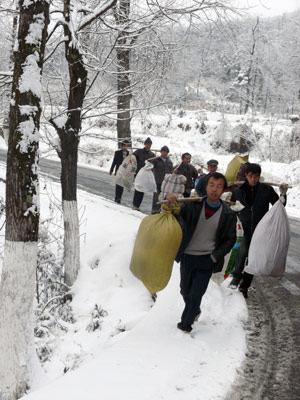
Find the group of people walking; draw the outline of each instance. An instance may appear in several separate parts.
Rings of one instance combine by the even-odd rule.
[[[165,144],[160,150],[160,156],[157,156],[151,151],[152,141],[149,136],[144,142],[144,147],[136,150],[132,153],[136,157],[137,165],[136,175],[142,167],[143,168],[147,160],[150,160],[153,165],[153,171],[157,188],[157,191],[153,194],[152,211],[153,214],[160,212],[160,205],[158,204],[158,198],[161,191],[161,186],[166,174],[170,174],[175,173],[186,177],[184,197],[190,197],[193,189],[196,189],[197,194],[202,197],[206,195],[206,182],[211,173],[215,172],[217,170],[218,160],[209,160],[207,163],[208,174],[203,174],[202,168],[198,170],[191,164],[191,154],[186,152],[182,154],[180,164],[174,167],[169,155],[169,148]],[[115,174],[125,158],[129,155],[128,147],[130,143],[125,139],[121,144],[121,149],[115,152],[112,164],[110,170],[110,175]],[[135,190],[133,197],[133,209],[139,211],[145,193]],[[120,203],[123,192],[123,187],[117,184],[115,190],[115,202]]]
[[[177,217],[182,229],[183,237],[176,259],[180,264],[180,272],[181,276],[180,289],[185,305],[180,321],[177,325],[178,329],[188,333],[192,331],[194,322],[198,320],[201,312],[201,304],[202,298],[206,291],[213,272],[219,272],[223,269],[225,255],[231,250],[236,240],[236,232],[237,214],[241,222],[244,232],[244,236],[236,257],[232,273],[232,279],[229,286],[233,289],[239,289],[246,299],[254,275],[244,272],[244,270],[252,237],[257,225],[269,209],[269,205],[274,203],[280,198],[271,185],[260,182],[261,168],[257,163],[245,163],[243,170],[243,185],[233,188],[231,201],[238,201],[245,207],[237,213],[231,210],[221,199],[223,192],[228,190],[226,177],[217,171],[218,161],[214,159],[207,161],[207,167],[208,173],[199,178],[199,172],[191,163],[191,155],[187,153],[182,154],[181,163],[174,168],[169,156],[169,147],[163,146],[160,151],[161,155],[155,158],[154,154],[151,150],[152,140],[148,137],[144,143],[144,148],[136,150],[133,154],[137,157],[137,173],[144,165],[146,160],[153,157],[153,171],[157,186],[157,191],[153,197],[152,213],[159,212],[158,197],[165,174],[177,173],[186,176],[184,197],[190,197],[193,188],[201,199],[197,201],[181,203],[180,213]],[[116,152],[110,173],[119,160],[121,162],[126,157],[127,147],[122,142],[122,149]],[[135,190],[133,200],[133,208],[138,211],[143,198],[144,193]],[[287,185],[283,184],[278,188],[284,204],[286,200]],[[173,193],[168,193],[165,198],[171,204],[177,200],[177,196]],[[120,200],[120,189],[116,189],[116,201]]]

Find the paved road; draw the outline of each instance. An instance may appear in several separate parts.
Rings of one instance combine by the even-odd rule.
[[[300,400],[300,268],[300,220],[290,218],[290,222],[292,234],[288,257],[288,271],[282,279],[268,278],[255,278],[253,286],[250,290],[247,302],[249,313],[249,318],[246,326],[248,342],[248,351],[245,363],[241,368],[240,377],[229,396],[227,400]],[[87,167],[78,167],[78,186],[90,192],[114,201],[114,179],[106,173]],[[58,180],[60,175],[60,162],[41,160],[41,172]],[[142,212],[150,213],[152,196],[146,195],[141,207]],[[132,207],[132,193],[124,192],[122,204]],[[0,161],[5,161],[5,152],[0,150]]]

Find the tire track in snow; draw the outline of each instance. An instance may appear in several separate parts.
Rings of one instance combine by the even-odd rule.
[[[225,399],[232,400],[300,400],[300,334],[300,296],[292,294],[289,288],[299,289],[300,279],[299,275],[288,275],[289,280],[286,273],[283,282],[294,281],[288,285],[288,290],[279,279],[268,277],[255,278],[253,288],[249,293],[247,301],[249,316],[246,326],[248,343],[248,351],[245,362],[240,371],[240,379],[233,387],[231,392]]]

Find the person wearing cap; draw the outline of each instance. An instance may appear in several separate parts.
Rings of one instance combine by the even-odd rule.
[[[156,203],[158,202],[158,197],[161,192],[161,186],[163,181],[166,174],[172,174],[173,170],[173,164],[168,156],[169,152],[169,148],[167,146],[163,146],[160,151],[162,156],[157,157],[155,160],[151,161],[154,166],[152,170],[153,171],[157,187],[157,192],[153,194],[152,210],[152,214],[160,213],[160,205]]]
[[[128,145],[130,144],[128,140],[124,139],[121,143],[121,149],[116,151],[115,150],[114,157],[109,173],[109,175],[115,174],[116,176],[117,171],[125,158],[129,155],[129,151],[127,149]],[[116,184],[115,191],[115,202],[117,203],[121,203],[121,200],[123,192],[123,187],[119,185]]]
[[[214,159],[212,159],[207,162],[207,169],[209,172],[209,173],[202,176],[199,180],[196,186],[196,191],[198,195],[198,196],[203,197],[207,195],[206,190],[207,182],[211,174],[217,171],[218,165],[218,161]]]
[[[187,179],[185,183],[185,191],[183,194],[184,197],[190,197],[192,189],[194,189],[195,185],[195,182],[198,176],[198,172],[196,168],[191,164],[191,154],[189,153],[184,153],[181,158],[182,160],[181,164],[180,164],[174,168],[174,173],[180,175],[184,175]]]
[[[156,157],[155,156],[155,154],[151,151],[150,150],[152,145],[152,141],[150,137],[148,137],[144,142],[144,147],[145,148],[136,150],[133,154],[136,158],[137,162],[137,168],[136,175],[142,167],[144,167],[146,161],[150,158]],[[133,202],[133,209],[139,211],[144,195],[144,193],[136,190],[134,191]]]

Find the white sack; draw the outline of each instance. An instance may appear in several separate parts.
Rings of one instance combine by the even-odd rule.
[[[154,175],[152,171],[153,166],[154,165],[149,162],[142,168],[141,168],[137,175],[135,179],[134,185],[135,189],[141,192],[148,193],[153,193],[157,191],[157,187]]]
[[[285,270],[286,261],[290,238],[290,228],[287,214],[285,208],[279,199],[260,221],[255,230],[250,245],[248,257],[248,265],[245,269],[246,272],[255,275],[282,276]]]
[[[130,191],[133,185],[134,177],[134,175],[137,169],[137,164],[136,157],[133,155],[128,155],[123,161],[117,172],[116,176],[115,177],[115,182],[116,184],[125,188],[129,191]]]

